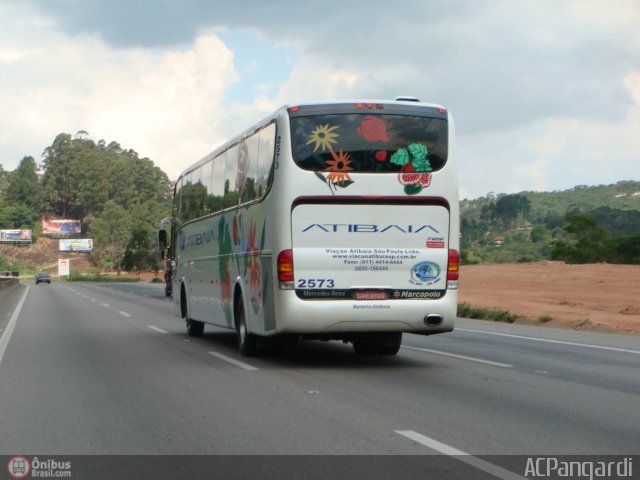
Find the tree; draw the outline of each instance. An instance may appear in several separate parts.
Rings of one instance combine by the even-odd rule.
[[[134,228],[129,242],[124,255],[123,265],[126,270],[143,270],[154,267],[157,262],[153,247],[151,247],[148,233],[145,229],[139,228]]]
[[[2,164],[0,164],[0,205],[1,207],[4,203],[5,192],[8,184],[8,174],[4,169]]]
[[[108,201],[105,205],[100,217],[91,220],[89,232],[94,238],[94,255],[99,261],[107,259],[111,262],[116,269],[122,268],[125,250],[131,236],[132,228],[132,224],[130,216],[126,209],[118,205],[113,201]]]
[[[572,241],[569,242],[561,241],[554,242],[552,249],[552,259],[562,260],[568,263],[575,263],[580,264],[606,261],[609,250],[607,245],[608,241],[608,233],[599,227],[595,219],[585,215],[577,214],[567,215],[568,225],[563,229],[571,235]]]
[[[16,170],[8,174],[8,183],[5,189],[5,203],[12,205],[22,205],[34,212],[39,213],[43,206],[44,197],[42,187],[39,180],[37,170],[37,165],[33,157],[28,156],[23,158]]]
[[[9,229],[32,229],[37,221],[37,214],[30,208],[24,205],[10,205],[0,209],[0,228]]]
[[[72,181],[75,168],[77,154],[74,142],[70,134],[59,134],[55,139],[52,145],[44,150],[42,164],[44,169],[43,182],[46,199],[49,205],[49,214],[63,218],[67,218],[74,215],[75,201],[77,194]]]

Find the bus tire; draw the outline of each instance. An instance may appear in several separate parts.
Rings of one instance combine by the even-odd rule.
[[[396,355],[400,349],[402,337],[402,333],[383,333],[381,334],[361,334],[355,337],[353,341],[353,346],[354,350],[357,355]]]
[[[188,309],[187,305],[185,292],[183,287],[181,294],[181,309],[183,318],[185,321],[188,335],[191,337],[202,337],[204,330],[204,323],[199,321],[193,320],[189,317]]]
[[[235,320],[237,337],[238,349],[243,356],[254,356],[257,352],[256,336],[247,331],[246,318],[242,298],[243,297],[239,297],[237,303],[236,307]]]
[[[193,319],[185,318],[186,322],[187,332],[190,337],[202,337],[204,330],[204,323],[199,321],[191,320]]]

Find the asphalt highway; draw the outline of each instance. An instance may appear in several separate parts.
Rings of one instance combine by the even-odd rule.
[[[640,454],[640,337],[610,335],[459,319],[454,333],[427,337],[406,334],[397,357],[363,357],[354,355],[351,346],[335,342],[302,342],[285,350],[251,358],[238,355],[233,332],[207,326],[204,337],[191,339],[158,285],[61,283],[19,286],[4,302],[4,317],[0,318],[0,454],[33,453],[52,455],[433,455],[450,458],[476,473],[468,478],[510,478],[510,470],[491,471],[492,456],[533,455],[631,456]]]

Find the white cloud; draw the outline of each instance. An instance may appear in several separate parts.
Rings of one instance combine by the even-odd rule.
[[[39,48],[27,48],[29,49],[10,47],[0,47],[0,63],[12,63],[23,60],[28,59],[26,58],[42,55],[43,50]]]
[[[50,144],[58,133],[72,133],[86,129],[95,140],[117,141],[125,148],[132,148],[142,156],[148,156],[173,178],[184,168],[225,139],[220,132],[221,108],[225,90],[238,76],[233,65],[233,54],[215,35],[198,36],[190,47],[159,52],[139,49],[115,50],[93,36],[71,37],[52,30],[47,22],[40,21],[41,28],[32,28],[32,38],[37,36],[40,47],[20,46],[0,37],[0,74],[0,104],[6,114],[0,115],[0,143],[4,156],[0,161],[8,169],[12,169],[23,155],[32,155],[38,160],[43,149]],[[21,78],[12,79],[11,72]]]
[[[640,73],[631,73],[625,77],[624,84],[635,100],[635,104],[629,105],[626,116],[618,121],[565,117],[549,118],[521,128],[499,133],[459,136],[462,191],[461,197],[472,198],[483,195],[489,191],[511,193],[528,190],[542,191],[567,189],[579,184],[593,185],[614,183],[621,180],[638,179],[638,165],[640,155]]]
[[[156,59],[142,51],[131,53],[111,74],[96,80],[94,87],[85,100],[90,109],[86,116],[87,128],[91,133],[109,136],[143,155],[151,158],[173,178],[191,163],[225,140],[221,133],[222,105],[225,88],[238,77],[233,65],[233,54],[213,34],[197,38],[192,48],[182,52],[169,52]]]

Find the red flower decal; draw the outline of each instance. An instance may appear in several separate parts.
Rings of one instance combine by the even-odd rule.
[[[402,167],[401,172],[398,176],[399,182],[403,185],[419,185],[424,188],[428,187],[430,185],[432,176],[430,172],[415,172],[415,169],[411,163],[407,163]]]
[[[359,135],[369,142],[386,142],[390,140],[386,131],[387,127],[384,121],[375,116],[369,115],[364,118],[364,119],[360,126],[356,130]]]
[[[388,156],[387,151],[385,150],[379,150],[375,152],[375,157],[377,161],[383,162],[387,160]]]

